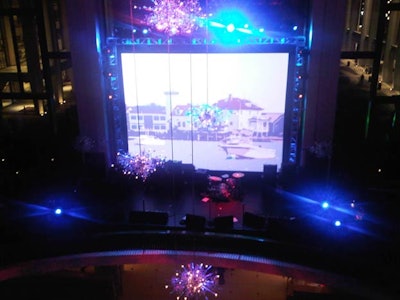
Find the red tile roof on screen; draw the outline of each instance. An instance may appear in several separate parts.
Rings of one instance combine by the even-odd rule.
[[[262,108],[254,104],[249,100],[233,97],[230,94],[227,98],[219,100],[216,104],[220,109],[235,110],[262,110]]]

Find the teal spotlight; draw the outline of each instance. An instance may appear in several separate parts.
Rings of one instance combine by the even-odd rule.
[[[236,29],[235,28],[234,24],[230,23],[232,24],[227,25],[226,30],[227,28],[227,31],[231,33],[232,32]]]

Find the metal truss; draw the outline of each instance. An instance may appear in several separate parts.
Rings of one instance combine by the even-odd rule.
[[[179,37],[171,38],[144,37],[136,38],[131,38],[109,37],[106,43],[117,46],[126,45],[214,45],[218,44],[218,41],[212,39],[202,38],[185,38]],[[307,39],[303,36],[277,37],[270,37],[266,36],[264,37],[251,37],[241,38],[230,44],[258,45],[262,45],[273,44],[280,45],[284,44],[289,45],[295,45],[299,47],[304,47]]]

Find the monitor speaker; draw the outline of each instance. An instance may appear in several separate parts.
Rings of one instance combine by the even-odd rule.
[[[261,229],[265,228],[266,222],[266,218],[262,216],[257,215],[249,212],[244,212],[243,217],[243,225],[250,228],[257,229]]]
[[[185,222],[186,226],[186,229],[195,231],[199,231],[204,230],[206,222],[206,218],[202,216],[199,216],[191,214],[186,214]]]
[[[85,152],[84,157],[85,155],[85,163],[87,167],[87,171],[89,176],[95,178],[102,178],[105,176],[107,168],[106,165],[106,159],[104,153],[92,152]]]
[[[216,217],[214,220],[214,226],[216,230],[220,230],[225,231],[234,229],[233,228],[233,216],[225,216],[221,217]]]
[[[129,221],[131,224],[144,225],[167,225],[168,223],[168,213],[164,212],[140,211],[131,211],[129,217]]]
[[[263,168],[263,178],[265,183],[271,185],[275,186],[277,182],[277,165],[264,165]]]

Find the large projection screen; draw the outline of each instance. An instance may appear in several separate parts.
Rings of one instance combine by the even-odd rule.
[[[126,110],[128,141],[128,151],[132,156],[144,151],[167,159],[193,165],[198,169],[252,172],[262,172],[265,164],[281,166],[283,154],[285,111],[288,95],[289,54],[289,52],[191,53],[132,53],[122,52],[120,57],[122,69],[123,88]]]

